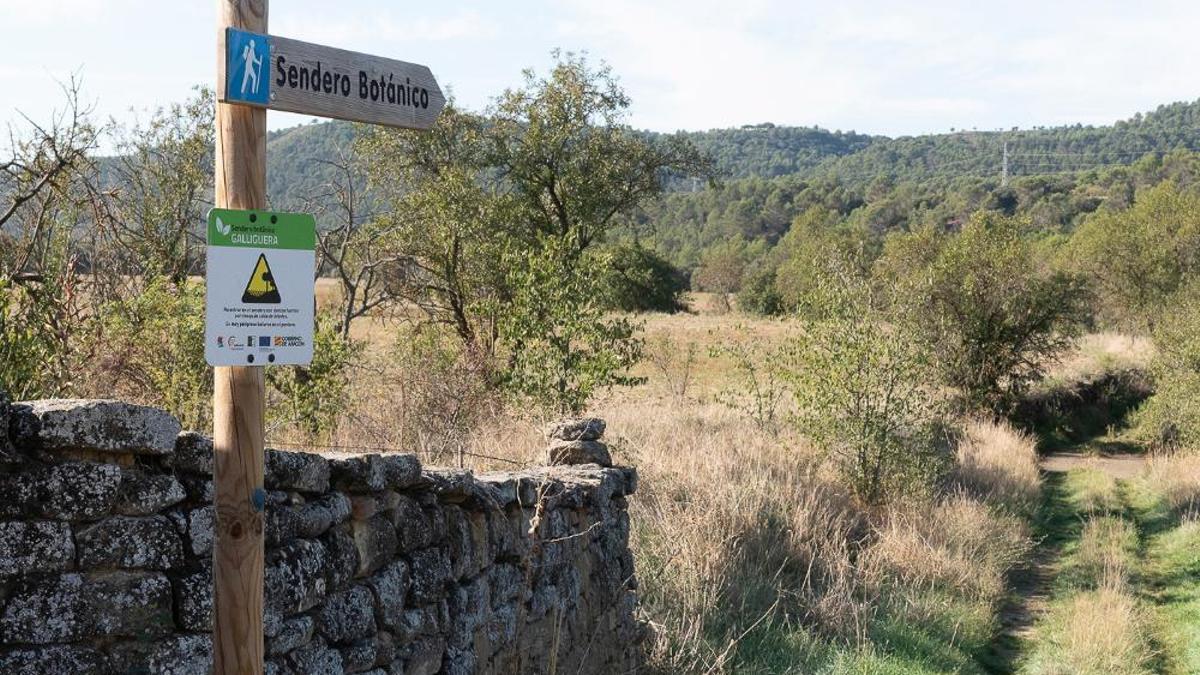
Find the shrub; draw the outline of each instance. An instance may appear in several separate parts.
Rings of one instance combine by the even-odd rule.
[[[926,385],[930,376],[927,354],[909,333],[873,307],[871,286],[844,267],[835,266],[805,301],[811,319],[802,334],[790,344],[785,373],[796,401],[795,420],[804,433],[836,460],[857,496],[873,504],[905,492],[928,490],[940,475],[950,458],[940,398]]]
[[[687,278],[683,273],[655,251],[646,248],[636,242],[632,244],[621,244],[605,248],[595,255],[595,263],[603,269],[599,284],[605,306],[611,309],[630,312],[675,312],[683,309],[682,296],[687,289]]]
[[[1158,353],[1151,366],[1155,381],[1155,393],[1134,416],[1139,435],[1165,450],[1200,450],[1200,282],[1181,292],[1156,329],[1154,336]]]
[[[6,391],[18,399],[55,395],[68,385],[71,378],[69,367],[71,333],[77,326],[62,325],[63,308],[58,304],[61,289],[53,282],[39,284],[32,290],[0,277],[0,391]]]
[[[319,313],[315,325],[313,360],[306,366],[273,366],[266,369],[266,379],[269,389],[268,400],[269,426],[289,425],[313,437],[328,436],[336,427],[347,404],[351,366],[363,348],[343,336],[336,317]]]
[[[773,266],[765,265],[760,266],[746,273],[737,296],[737,306],[740,311],[763,316],[774,316],[782,314],[786,311],[784,300],[776,285],[777,271]]]
[[[211,429],[213,381],[204,353],[205,294],[202,286],[185,282],[177,285],[163,276],[148,281],[138,293],[102,305],[97,316],[98,328],[90,338],[96,342],[94,351],[99,355],[94,362],[85,391],[107,397],[118,397],[162,406],[179,418],[184,428],[202,430]]]
[[[1046,363],[1072,345],[1086,317],[1089,295],[1083,279],[1064,273],[1045,273],[1038,268],[1031,245],[1021,237],[1021,223],[992,214],[977,213],[958,235],[926,230],[891,238],[877,269],[881,279],[902,291],[895,295],[903,317],[924,343],[929,345],[942,380],[959,391],[967,408],[1001,412],[1011,405],[1025,386],[1043,376]]]
[[[1103,317],[1112,322],[1128,324],[1138,328],[1153,327],[1165,310],[1171,306],[1170,299],[1200,273],[1200,196],[1183,191],[1169,180],[1140,194],[1133,206],[1125,211],[1102,210],[1085,220],[1073,235],[1065,253],[1068,264],[1093,280],[1099,292]]]

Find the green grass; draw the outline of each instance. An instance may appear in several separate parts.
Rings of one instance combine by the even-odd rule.
[[[1183,518],[1170,510],[1162,496],[1145,479],[1131,482],[1128,492],[1132,510],[1145,532],[1141,572],[1143,597],[1155,607],[1154,632],[1162,652],[1161,657],[1164,672],[1175,675],[1200,673],[1200,520]]]
[[[1060,554],[1049,610],[1037,624],[1035,636],[1018,671],[1027,675],[1068,675],[1075,672],[1094,672],[1115,675],[1137,675],[1154,672],[1155,645],[1148,631],[1143,604],[1124,586],[1125,579],[1136,566],[1140,546],[1138,523],[1127,518],[1132,511],[1121,482],[1095,469],[1081,468],[1048,481],[1040,527]],[[1122,573],[1115,578],[1105,572],[1105,558],[1118,561]]]

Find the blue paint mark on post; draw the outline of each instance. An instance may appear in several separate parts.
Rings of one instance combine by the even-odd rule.
[[[266,492],[262,487],[257,487],[252,494],[252,502],[255,512],[261,512],[265,510]]]
[[[270,48],[269,39],[267,35],[230,28],[226,28],[226,73],[225,92],[227,101],[263,105],[268,105],[270,92]]]

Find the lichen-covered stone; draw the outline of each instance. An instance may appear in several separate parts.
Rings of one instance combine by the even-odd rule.
[[[104,654],[92,647],[67,645],[55,645],[36,648],[20,648],[0,653],[0,673],[7,675],[47,675],[58,674],[81,675],[99,675],[111,672]]]
[[[380,461],[386,486],[393,490],[404,490],[417,484],[420,480],[422,469],[420,462],[415,454],[407,453],[394,453],[380,456]]]
[[[434,543],[433,525],[429,516],[415,500],[405,495],[400,495],[395,507],[392,511],[392,517],[396,529],[399,545],[402,550],[415,550],[427,547]]]
[[[607,425],[603,419],[591,417],[592,418],[566,418],[550,425],[546,430],[546,434],[549,439],[569,441],[581,440],[588,441],[599,440],[604,434]]]
[[[60,571],[74,566],[75,548],[70,527],[67,523],[47,521],[0,522],[0,577],[20,573]]]
[[[491,613],[491,594],[486,577],[478,577],[462,585],[455,587],[453,592],[447,595],[448,604],[452,618],[449,642],[452,647],[466,648],[472,642],[476,629],[482,626]]]
[[[7,463],[10,461],[19,462],[20,458],[10,440],[11,399],[7,391],[0,390],[0,457],[3,461],[1,463]]]
[[[92,625],[97,635],[111,637],[125,637],[143,639],[161,636],[170,632],[173,627],[171,586],[165,575],[155,572],[111,572],[87,574],[84,589],[91,612]]]
[[[179,536],[170,520],[165,516],[156,515],[143,517],[114,516],[93,525],[80,528],[76,534],[80,566],[87,569],[102,568],[150,569],[163,570],[180,565],[183,558],[183,549]]]
[[[450,561],[444,551],[438,548],[429,548],[410,554],[409,561],[409,568],[412,580],[410,590],[410,604],[417,606],[424,605],[438,600],[443,596],[445,584],[451,577]]]
[[[90,608],[84,593],[84,577],[78,574],[64,574],[60,576],[29,580],[12,591],[0,617],[0,644],[29,644],[42,645],[60,642],[72,642],[93,635]]]
[[[340,456],[329,460],[329,466],[331,473],[331,481],[334,487],[340,490],[354,493],[375,492],[383,490],[387,487],[384,464],[378,454]]]
[[[317,629],[324,638],[333,643],[349,643],[372,635],[376,632],[375,611],[372,593],[366,587],[355,585],[347,590],[329,597],[317,612]]]
[[[102,452],[165,455],[172,452],[181,429],[179,422],[163,409],[110,400],[51,399],[25,403],[34,422],[21,442],[32,444],[43,450],[92,450]]]
[[[188,551],[195,556],[206,556],[211,552],[213,543],[215,519],[215,512],[213,506],[205,506],[200,508],[189,511],[186,515],[187,530],[186,537]]]
[[[347,673],[363,673],[373,668],[376,664],[376,660],[380,655],[376,641],[372,638],[365,638],[340,649],[342,657],[344,670]]]
[[[476,494],[476,484],[472,471],[465,469],[449,469],[431,468],[423,470],[421,484],[427,487],[441,502],[458,504],[466,501]]]
[[[327,550],[317,541],[299,539],[267,554],[264,582],[266,603],[271,607],[287,613],[303,612],[319,604],[325,597],[330,586],[327,578],[329,561]]]
[[[607,445],[601,442],[593,440],[554,440],[547,449],[547,463],[553,465],[568,465],[595,464],[605,467],[612,467],[612,460]]]
[[[285,660],[291,671],[297,675],[303,674],[342,675],[345,671],[343,667],[342,657],[338,651],[330,648],[321,639],[314,639],[310,644],[295,650],[288,655]]]
[[[353,539],[358,550],[358,563],[356,575],[361,576],[369,575],[382,567],[395,557],[397,546],[396,531],[389,518],[382,514],[378,514],[370,519],[352,522],[351,526]]]
[[[390,630],[401,630],[403,626],[405,607],[410,581],[409,571],[406,562],[398,560],[390,564],[368,579],[366,583],[373,593],[375,598],[379,623]]]
[[[266,642],[267,653],[272,656],[276,656],[286,654],[306,644],[312,639],[315,629],[315,622],[311,616],[301,615],[284,621],[278,633],[271,639]]]
[[[403,660],[404,666],[403,672],[407,675],[435,675],[441,671],[446,648],[445,639],[440,637],[427,637],[397,648],[397,657]]]
[[[211,561],[205,561],[208,563],[196,569],[181,573],[175,573],[171,578],[176,621],[179,627],[185,630],[199,632],[212,631],[212,605],[213,577]]]
[[[525,584],[525,574],[514,564],[498,564],[490,568],[488,573],[489,583],[492,593],[491,603],[493,607],[499,607],[510,603],[520,597]]]
[[[211,438],[194,431],[187,431],[182,433],[176,438],[174,452],[169,461],[171,465],[176,471],[211,477],[214,469],[213,443]]]
[[[34,482],[35,501],[27,506],[41,517],[69,520],[93,520],[111,513],[117,499],[122,476],[120,468],[114,465],[85,462],[70,462],[49,467],[28,476]]]
[[[136,516],[155,514],[183,501],[187,495],[183,485],[174,476],[166,474],[155,474],[138,470],[124,471],[120,486],[116,512],[123,515]]]
[[[264,481],[268,489],[290,490],[311,493],[323,493],[328,491],[331,473],[329,460],[318,454],[267,449],[265,453],[265,472]]]
[[[326,568],[326,574],[330,588],[340,587],[355,577],[359,565],[358,548],[351,533],[350,525],[344,524],[333,528],[320,538],[320,542],[326,549],[328,561]]]
[[[167,637],[154,642],[139,641],[122,643],[110,650],[110,665],[115,673],[148,673],[156,675],[209,675],[213,667],[212,642],[209,635],[185,635]]]

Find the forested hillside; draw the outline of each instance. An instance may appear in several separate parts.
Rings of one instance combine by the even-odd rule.
[[[1200,148],[1200,103],[1173,103],[1109,126],[1078,125],[999,132],[968,131],[898,138],[766,124],[682,134],[714,160],[720,181],[710,188],[704,180],[671,180],[672,190],[631,217],[627,235],[655,248],[676,266],[693,271],[714,246],[739,249],[739,258],[756,259],[789,232],[795,217],[813,208],[833,213],[844,226],[880,233],[924,223],[944,224],[960,221],[981,207],[1027,216],[1040,228],[1050,233],[1070,230],[1080,218],[1104,205],[1127,206],[1137,188],[1169,178],[1190,183],[1200,161],[1194,151]],[[350,153],[354,127],[344,122],[325,122],[273,132],[269,140],[268,186],[272,204],[280,208],[305,208],[302,195],[312,196],[337,177],[336,162]],[[1008,148],[1009,186],[1001,186],[1005,144]]]

